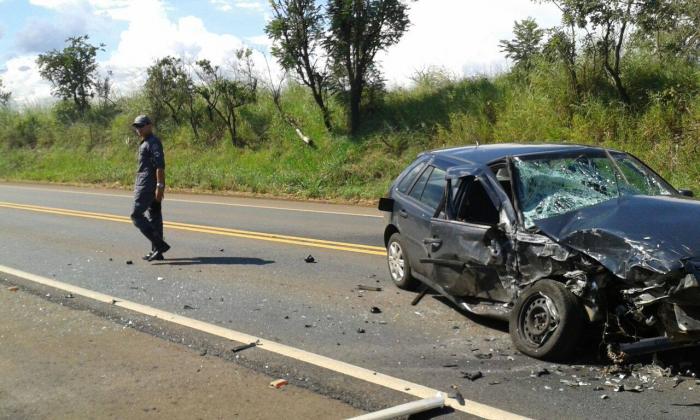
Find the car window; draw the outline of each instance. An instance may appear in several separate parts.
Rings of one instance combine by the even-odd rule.
[[[499,220],[498,212],[492,201],[488,195],[481,181],[476,178],[466,186],[466,192],[459,208],[457,215],[457,220],[465,222],[492,226],[497,224]]]
[[[402,193],[406,194],[420,173],[422,172],[426,165],[424,162],[422,162],[412,168],[400,181],[397,187],[397,190]]]
[[[441,199],[442,199],[446,182],[445,175],[445,171],[438,168],[434,168],[427,182],[426,186],[420,199],[420,201],[424,203],[432,209],[436,209]]]
[[[434,167],[428,166],[423,172],[420,176],[411,190],[409,194],[411,197],[417,199],[415,200],[420,200],[421,197],[431,173]]]

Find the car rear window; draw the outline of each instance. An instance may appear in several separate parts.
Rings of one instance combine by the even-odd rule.
[[[411,190],[409,195],[417,200],[420,200],[424,189],[426,185],[432,171],[433,167],[429,165],[423,172]]]
[[[417,177],[422,172],[426,165],[423,161],[413,167],[406,175],[402,178],[397,187],[398,191],[404,194],[407,193]]]
[[[436,209],[443,195],[446,182],[445,175],[445,171],[438,168],[435,168],[429,178],[420,200],[431,208]]]

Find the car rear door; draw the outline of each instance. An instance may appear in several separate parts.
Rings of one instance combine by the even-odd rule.
[[[399,204],[395,210],[397,214],[397,224],[404,239],[412,269],[416,273],[424,277],[429,275],[432,268],[419,262],[424,255],[423,239],[430,234],[430,222],[442,197],[446,181],[445,176],[445,171],[437,167],[433,164],[429,164],[402,198]]]

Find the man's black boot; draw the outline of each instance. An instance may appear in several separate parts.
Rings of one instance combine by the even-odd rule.
[[[164,258],[163,254],[168,251],[170,247],[167,243],[163,242],[161,246],[156,250],[148,257],[148,261],[152,261],[163,260]]]

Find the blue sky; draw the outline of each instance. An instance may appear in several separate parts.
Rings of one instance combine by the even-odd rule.
[[[56,48],[62,48],[66,37],[88,34],[92,42],[106,44],[106,49],[98,57],[101,71],[112,71],[117,93],[127,93],[138,88],[145,78],[145,70],[155,59],[167,55],[181,56],[187,60],[206,58],[225,67],[238,47],[248,46],[256,50],[256,62],[261,70],[265,67],[263,54],[269,51],[269,42],[264,35],[265,22],[270,18],[268,0],[0,0],[0,76],[18,104],[43,102],[50,98],[50,86],[39,77],[35,62],[37,54]],[[410,17],[412,25],[400,43],[379,57],[390,85],[406,85],[415,71],[432,67],[440,67],[459,76],[480,73],[492,74],[503,70],[508,65],[498,47],[498,40],[511,37],[513,21],[532,16],[545,28],[558,24],[560,16],[554,6],[536,4],[529,0],[419,0],[411,5]]]

